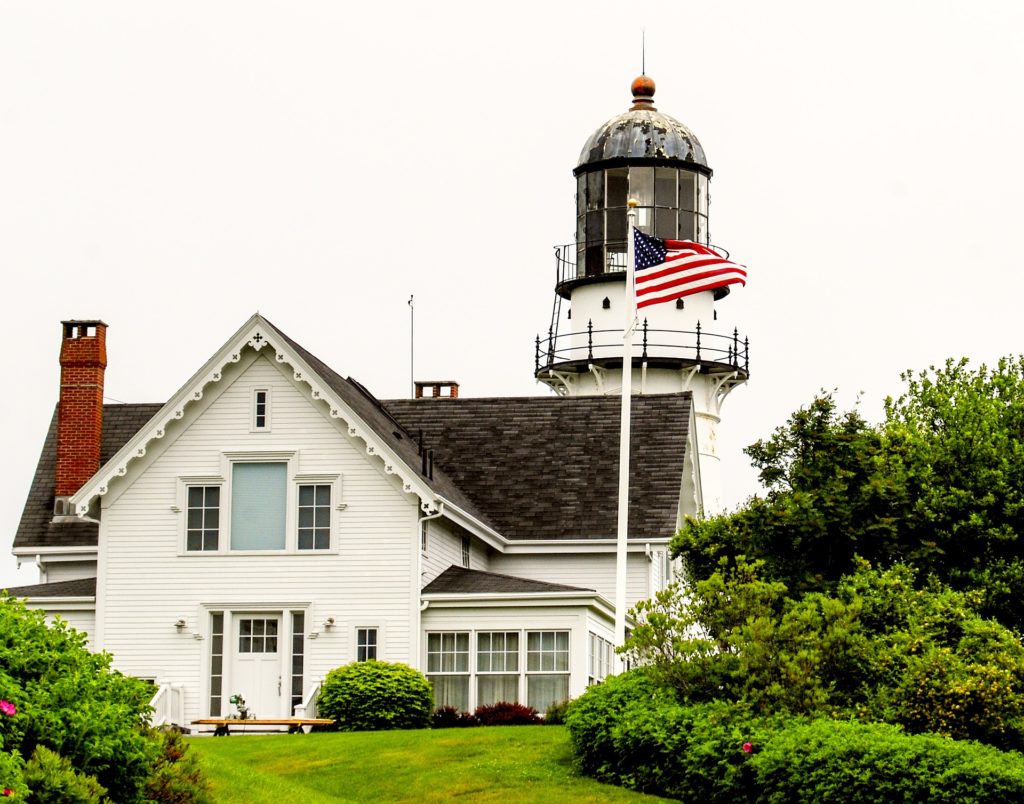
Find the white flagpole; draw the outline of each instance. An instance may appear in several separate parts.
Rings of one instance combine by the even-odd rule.
[[[634,277],[635,269],[635,246],[634,233],[637,201],[631,198],[628,202],[627,261],[624,299],[626,308],[623,343],[619,469],[616,557],[615,630],[615,642],[619,646],[624,645],[626,630],[626,602],[629,481],[632,376],[632,346],[635,311]],[[616,669],[620,674],[625,669],[623,656],[616,654]]]

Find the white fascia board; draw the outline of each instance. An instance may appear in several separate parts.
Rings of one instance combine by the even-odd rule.
[[[29,597],[23,598],[28,608],[49,611],[53,610],[58,614],[62,611],[95,611],[95,597],[67,597]]]
[[[12,548],[12,554],[16,556],[46,556],[48,561],[52,562],[59,561],[78,561],[91,556],[96,557],[98,550],[97,546],[35,546]]]
[[[574,591],[572,592],[514,593],[427,593],[421,595],[421,599],[431,607],[448,608],[466,608],[481,607],[490,608],[507,607],[528,608],[558,606],[577,606],[584,605],[614,616],[614,606],[599,594],[589,591]]]
[[[577,539],[573,540],[532,540],[528,541],[512,540],[508,541],[503,552],[507,554],[570,554],[593,553],[614,553],[616,549],[616,539],[600,539],[584,540]],[[628,553],[645,553],[648,546],[667,547],[672,538],[664,537],[640,540],[630,539],[627,545]]]
[[[202,399],[206,385],[221,381],[226,365],[240,361],[243,348],[249,346],[258,352],[269,346],[274,352],[277,363],[286,363],[292,367],[294,381],[308,384],[313,401],[325,400],[328,404],[331,417],[339,419],[347,425],[348,435],[365,441],[367,454],[382,458],[385,474],[397,474],[403,483],[403,491],[420,496],[422,510],[431,513],[436,511],[433,492],[414,470],[397,457],[366,423],[361,420],[291,348],[276,329],[257,313],[252,316],[204,366],[95,474],[71,499],[77,516],[85,518],[94,499],[107,493],[112,482],[126,475],[131,461],[145,456],[149,442],[164,437],[169,423],[184,418],[187,404]]]
[[[490,546],[505,553],[510,542],[498,532],[445,498],[438,496],[437,501],[441,504],[441,509],[444,516],[477,536]]]

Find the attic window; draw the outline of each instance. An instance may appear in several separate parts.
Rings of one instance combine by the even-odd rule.
[[[270,431],[270,390],[265,388],[253,389],[252,398],[252,430],[255,431],[265,432]]]

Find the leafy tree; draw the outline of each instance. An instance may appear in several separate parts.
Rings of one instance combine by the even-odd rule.
[[[881,567],[902,561],[918,569],[921,582],[933,575],[954,588],[981,594],[982,612],[1024,632],[1024,551],[1020,541],[1024,526],[1024,357],[1001,359],[994,368],[971,369],[965,360],[949,361],[942,367],[902,375],[904,393],[886,401],[884,422],[871,426],[856,411],[840,412],[832,396],[824,393],[794,414],[769,437],[746,448],[766,490],[730,514],[687,522],[672,544],[694,579],[709,578],[723,560],[734,563],[740,554],[763,561],[765,576],[784,582],[792,594],[834,590],[842,576],[854,570],[857,555]]]

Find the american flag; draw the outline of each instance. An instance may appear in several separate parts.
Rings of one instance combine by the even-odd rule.
[[[732,262],[706,246],[687,240],[663,240],[634,229],[635,261],[635,287],[637,308],[670,301],[700,292],[712,290],[732,284],[746,284],[746,267]]]

